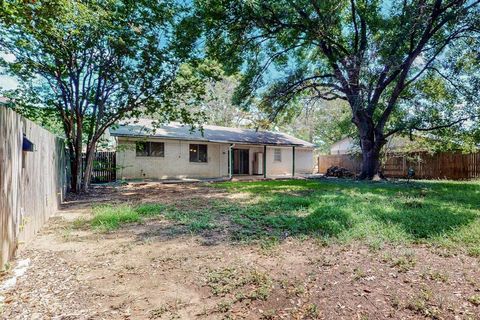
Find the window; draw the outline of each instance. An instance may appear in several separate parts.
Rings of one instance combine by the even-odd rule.
[[[274,162],[279,162],[283,161],[281,159],[281,149],[279,148],[275,148],[274,151]]]
[[[190,144],[190,162],[207,162],[207,145],[203,144]]]
[[[139,157],[164,157],[164,143],[162,142],[136,142],[136,156]]]

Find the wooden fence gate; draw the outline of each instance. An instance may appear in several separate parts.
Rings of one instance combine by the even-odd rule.
[[[93,163],[93,167],[91,181],[93,183],[103,183],[112,182],[116,181],[116,152],[96,152],[94,158]],[[84,153],[83,158],[83,171],[86,166],[86,156]]]

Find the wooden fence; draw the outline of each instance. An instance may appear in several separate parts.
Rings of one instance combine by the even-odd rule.
[[[463,154],[459,152],[446,152],[431,154],[424,152],[415,152],[417,153],[399,154],[389,154],[383,165],[383,172],[387,177],[402,178],[407,177],[408,169],[412,167],[415,171],[415,178],[426,179],[451,179],[455,180],[472,179],[480,178],[480,152],[468,154]],[[332,166],[337,166],[346,168],[358,174],[361,169],[361,158],[357,156],[345,155],[323,155],[318,157],[318,173],[325,173],[328,168]]]
[[[361,166],[361,158],[356,156],[346,155],[320,155],[318,158],[318,173],[325,174],[328,168],[335,166],[342,167],[356,173],[360,172]]]
[[[66,173],[66,158],[63,140],[7,108],[0,106],[0,237],[1,241],[0,270],[13,255],[19,242],[24,242],[31,239],[49,217],[57,211],[65,193],[67,184]],[[25,138],[34,143],[33,148],[29,151],[24,151]]]
[[[112,182],[116,181],[116,152],[111,152],[103,151],[101,152],[96,152],[94,157],[92,174],[91,181],[93,183],[101,183]],[[84,155],[82,159],[83,161],[83,171],[86,166],[86,155]]]

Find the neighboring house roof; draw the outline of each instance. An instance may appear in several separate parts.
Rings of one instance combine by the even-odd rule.
[[[152,137],[181,140],[195,140],[209,142],[265,145],[294,146],[313,148],[315,145],[306,141],[299,139],[284,133],[265,131],[258,131],[251,129],[245,129],[206,125],[203,126],[203,134],[198,130],[191,131],[190,125],[184,125],[177,123],[172,123],[156,128],[154,120],[142,119],[133,123],[121,124],[118,127],[110,129],[110,135],[120,137]]]
[[[359,147],[352,138],[348,137],[346,137],[332,144],[330,148],[330,154],[345,154],[349,153],[353,151],[357,148]]]

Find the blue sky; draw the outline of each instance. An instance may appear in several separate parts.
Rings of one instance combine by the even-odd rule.
[[[15,79],[4,74],[4,73],[0,68],[0,88],[9,90],[10,89],[15,89],[18,83]],[[14,59],[12,55],[8,55],[4,53],[0,52],[0,58],[5,58],[7,61],[11,60],[10,61]]]
[[[18,84],[16,80],[13,78],[8,76],[2,75],[0,75],[0,88],[10,90],[8,89],[12,89],[16,88],[17,84]]]

